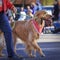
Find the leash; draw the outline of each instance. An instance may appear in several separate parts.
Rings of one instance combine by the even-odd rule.
[[[28,20],[32,19],[35,19],[39,17],[35,16],[31,18]],[[21,14],[22,16],[28,16],[31,17],[27,14],[25,15]],[[17,14],[21,15],[19,14],[21,13],[15,13]]]
[[[29,20],[33,19],[36,20],[34,19],[40,20],[37,16],[33,15],[35,16],[29,19]],[[43,18],[48,14],[46,13],[41,17]],[[30,17],[27,13],[26,15],[21,14],[22,15],[25,16],[29,16]],[[21,15],[19,14],[21,13],[15,13],[17,14]]]
[[[34,19],[40,20],[38,17],[34,15],[35,16],[29,19],[30,20],[36,20]],[[16,21],[11,22],[13,23],[12,30],[14,29]],[[44,14],[42,18],[44,18],[47,14],[48,13]],[[21,14],[22,15],[24,16],[28,16],[31,17],[29,15],[25,15]],[[21,15],[20,14],[21,13],[15,13],[17,14]]]

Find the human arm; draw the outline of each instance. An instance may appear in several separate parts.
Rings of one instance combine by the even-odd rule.
[[[7,8],[11,9],[15,14],[17,11],[17,9],[16,8],[10,0],[6,0],[6,2]]]

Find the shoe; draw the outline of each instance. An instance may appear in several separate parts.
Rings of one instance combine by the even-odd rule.
[[[15,56],[8,56],[8,59],[11,60],[9,59],[17,60],[21,60],[19,59],[24,60],[26,59],[22,57],[24,56],[19,55],[21,56],[17,55],[13,55]]]

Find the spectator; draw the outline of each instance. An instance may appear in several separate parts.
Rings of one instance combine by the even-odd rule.
[[[30,9],[28,9],[27,13],[26,20],[28,20],[34,17],[33,13],[32,15],[32,10]]]
[[[32,2],[31,5],[31,9],[33,10],[33,14],[35,14],[38,9],[37,5],[35,4],[37,3]]]
[[[28,4],[26,11],[26,13],[30,10],[32,12],[33,14],[33,12],[30,6]]]
[[[56,33],[60,32],[60,0],[57,0],[57,2],[54,6],[54,10],[55,8],[54,13],[54,19],[58,20],[59,21],[55,22],[54,23],[55,30],[51,31],[54,33]]]
[[[60,0],[58,1],[59,9],[58,19],[60,22]]]
[[[15,16],[13,16],[13,13],[9,8],[6,13],[8,17],[10,23],[11,22],[13,21]]]
[[[20,15],[21,14],[15,14],[15,16],[14,20],[17,21],[19,19]],[[17,9],[17,13],[20,13],[20,7],[16,7]]]
[[[58,1],[54,4],[53,16],[54,16],[53,20],[60,20],[60,0],[56,0]]]
[[[55,0],[54,3],[54,5],[57,4],[57,0]]]
[[[24,10],[24,7],[21,7],[20,13],[20,17],[19,17],[18,21],[22,21],[20,20],[24,21],[26,18],[26,14]]]
[[[39,2],[35,3],[37,4],[37,10],[42,10],[42,6]]]

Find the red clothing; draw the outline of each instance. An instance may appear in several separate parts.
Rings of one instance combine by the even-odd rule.
[[[4,12],[8,9],[12,9],[12,11],[14,6],[11,1],[10,3],[10,0],[3,0],[3,8],[2,9]]]
[[[2,11],[2,7],[0,7],[0,13]]]
[[[32,20],[32,23],[34,27],[38,34],[41,33],[42,33],[42,27],[40,26],[39,25],[35,20]]]

